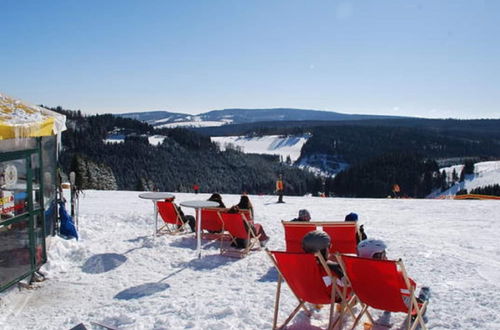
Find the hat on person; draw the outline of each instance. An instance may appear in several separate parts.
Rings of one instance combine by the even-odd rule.
[[[299,210],[298,218],[301,220],[306,221],[310,221],[311,217],[311,216],[308,210],[306,209],[303,209]]]
[[[329,235],[323,231],[316,230],[310,232],[305,235],[302,241],[302,246],[303,250],[307,253],[316,253],[329,248],[331,240]]]
[[[345,216],[345,221],[358,221],[358,215],[355,213],[352,212],[350,213]]]

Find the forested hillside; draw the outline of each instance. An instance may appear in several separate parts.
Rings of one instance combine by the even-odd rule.
[[[402,152],[400,153],[389,153],[378,156],[364,162],[359,163],[340,173],[332,179],[326,180],[326,190],[338,196],[357,197],[378,197],[382,198],[387,196],[396,197],[411,197],[422,198],[428,195],[435,189],[440,188],[447,189],[446,175],[439,172],[439,167],[435,161],[427,159],[416,153],[410,152]],[[393,191],[394,184],[399,186],[399,190],[395,195]]]
[[[68,130],[63,133],[63,150],[61,156],[61,165],[65,173],[75,171],[77,175],[77,183],[83,189],[157,190],[166,191],[189,191],[194,183],[199,184],[202,192],[247,193],[272,193],[275,189],[274,184],[279,173],[283,173],[287,194],[301,195],[316,190],[321,180],[308,172],[282,164],[277,157],[270,156],[248,155],[232,150],[220,152],[209,138],[181,128],[156,130],[149,125],[135,120],[108,115],[83,116],[78,112],[64,110],[59,107],[52,110],[64,113],[67,117]],[[126,136],[124,143],[114,144],[107,144],[102,141],[111,133],[119,133]],[[149,144],[147,137],[151,135],[162,135],[166,136],[162,144],[155,146]]]
[[[486,131],[473,133],[460,130],[453,131],[445,130],[441,131],[404,127],[368,126],[347,126],[315,127],[312,136],[303,147],[301,157],[316,153],[320,153],[332,155],[349,164],[355,164],[388,152],[412,151],[432,159],[456,157],[496,158],[500,157],[500,132],[492,132],[488,135]]]
[[[447,183],[438,169],[436,160],[449,158],[500,159],[500,133],[494,129],[496,121],[455,121],[453,127],[449,121],[430,121],[422,120],[396,121],[405,124],[401,127],[392,127],[385,122],[375,121],[348,123],[331,123],[308,127],[286,126],[270,128],[265,122],[248,132],[253,135],[278,134],[302,134],[307,132],[312,135],[304,145],[301,154],[301,159],[323,154],[333,167],[339,164],[348,164],[349,168],[333,178],[320,179],[312,174],[279,162],[278,157],[244,154],[236,150],[220,151],[208,136],[198,134],[196,130],[178,129],[157,129],[143,122],[111,115],[84,116],[80,113],[56,108],[67,116],[68,130],[63,133],[63,151],[60,162],[65,172],[75,171],[80,188],[134,190],[190,191],[193,184],[198,184],[204,192],[240,193],[245,191],[251,193],[272,193],[277,175],[283,172],[287,194],[297,195],[324,192],[338,196],[385,197],[390,194],[392,185],[399,184],[404,195],[411,197],[424,197],[436,188],[446,188]],[[102,142],[111,134],[126,136],[123,143],[111,144]],[[166,137],[159,145],[151,145],[147,137],[158,135]]]

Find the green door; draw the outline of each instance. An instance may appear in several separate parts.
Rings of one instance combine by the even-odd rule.
[[[40,148],[27,150],[10,152],[0,154],[0,292],[33,273],[46,261],[44,226],[44,216],[41,192],[43,188],[40,172],[41,165]]]

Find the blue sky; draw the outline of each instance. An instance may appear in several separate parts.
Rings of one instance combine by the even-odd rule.
[[[86,113],[122,112],[160,110],[197,114],[214,109],[288,107],[355,113],[416,116],[434,118],[500,118],[500,0],[444,0],[304,1],[284,0],[220,1],[216,0],[196,1],[61,0],[41,1],[0,0],[0,92],[33,103],[81,110]]]

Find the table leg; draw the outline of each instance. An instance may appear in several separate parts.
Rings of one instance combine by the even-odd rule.
[[[156,200],[153,200],[154,207],[155,221],[155,231],[153,236],[156,237],[157,235],[157,229],[158,231],[157,227],[158,213],[158,212]]]
[[[198,208],[195,209],[196,213],[196,225],[197,243],[197,249],[198,259],[202,258],[201,257],[201,214],[200,216],[201,210]]]

